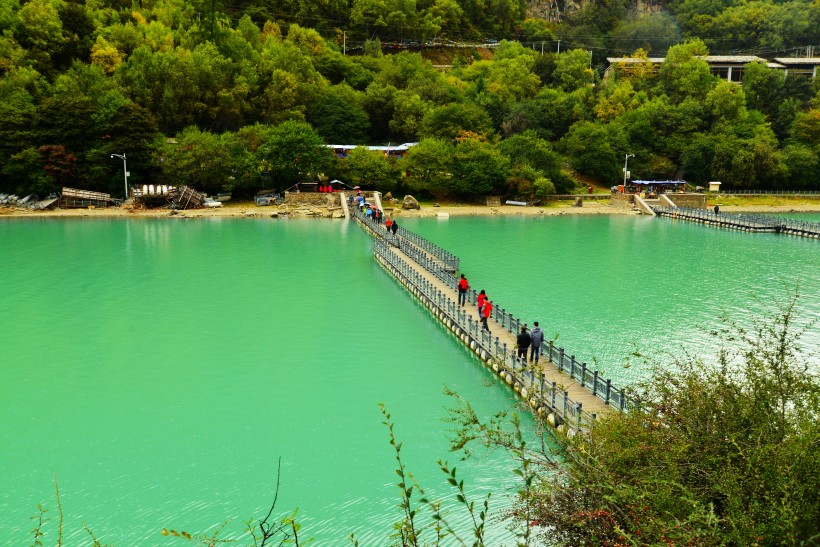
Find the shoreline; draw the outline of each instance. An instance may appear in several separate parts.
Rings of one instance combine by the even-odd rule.
[[[39,211],[16,207],[0,208],[0,218],[76,218],[80,217],[103,218],[160,218],[164,217],[181,218],[255,218],[276,217],[311,218],[322,217],[323,208],[295,209],[286,205],[279,206],[259,207],[251,202],[236,202],[220,208],[173,211],[164,208],[150,209],[134,209],[114,207],[89,209],[62,209]],[[576,215],[640,215],[637,211],[591,200],[576,208],[569,202],[560,202],[547,206],[523,207],[503,205],[499,206],[467,205],[444,205],[437,207],[424,205],[418,210],[406,210],[385,208],[386,215],[398,218],[434,218],[441,213],[446,213],[453,217],[466,216],[525,216],[530,217]],[[732,213],[752,212],[757,213],[820,212],[820,203],[797,203],[788,205],[721,205],[721,212]]]

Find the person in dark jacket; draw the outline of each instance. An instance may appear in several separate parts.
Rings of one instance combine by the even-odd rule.
[[[521,327],[521,331],[517,336],[517,345],[518,351],[516,356],[526,362],[527,356],[527,352],[530,346],[531,342],[531,335],[527,332],[527,328],[525,325]]]
[[[531,340],[530,361],[538,364],[541,346],[544,340],[544,336],[543,331],[539,328],[539,323],[536,321],[530,334]]]
[[[398,224],[394,219],[391,225],[391,230],[394,236],[396,233],[398,229]]]

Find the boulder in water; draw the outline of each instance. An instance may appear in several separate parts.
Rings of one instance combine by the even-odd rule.
[[[418,202],[414,197],[410,195],[406,195],[402,203],[402,209],[407,210],[413,209],[417,210],[421,208]]]

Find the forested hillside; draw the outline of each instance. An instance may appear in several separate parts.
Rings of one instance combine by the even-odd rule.
[[[747,65],[742,86],[716,79],[700,55],[729,51],[787,57],[820,42],[820,5],[817,1],[739,2],[689,0],[652,3],[596,0],[574,3],[504,0],[336,0],[268,2],[107,1],[0,0],[0,192],[47,194],[65,185],[122,194],[122,163],[110,154],[127,154],[132,183],[190,184],[208,192],[231,190],[248,193],[263,187],[283,188],[321,174],[386,190],[410,190],[440,197],[503,194],[527,199],[550,193],[572,191],[577,172],[597,179],[607,186],[619,182],[625,154],[634,154],[629,170],[643,178],[683,177],[695,184],[715,178],[730,187],[820,189],[820,86],[817,79],[788,75],[763,63]],[[425,61],[418,50],[431,42],[442,47],[473,40],[496,45],[492,60],[482,59],[472,49],[457,49],[452,67],[442,70]],[[396,143],[420,141],[399,161],[360,148],[344,159],[333,157],[321,144]],[[606,55],[668,56],[660,68],[640,62],[604,76]]]

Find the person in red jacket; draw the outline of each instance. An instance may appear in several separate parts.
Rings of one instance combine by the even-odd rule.
[[[464,306],[466,302],[466,295],[469,288],[469,284],[463,273],[461,276],[457,284],[458,298],[458,303],[460,306]]]
[[[481,317],[482,312],[482,308],[486,300],[486,295],[485,290],[481,290],[477,297],[477,302],[478,316]]]
[[[486,299],[482,308],[481,318],[482,328],[486,330],[490,333],[489,326],[488,328],[487,321],[491,315],[493,308],[493,306],[489,299]]]

